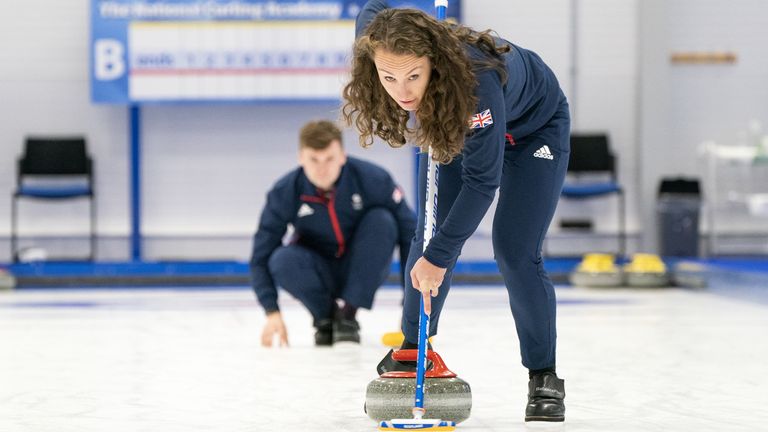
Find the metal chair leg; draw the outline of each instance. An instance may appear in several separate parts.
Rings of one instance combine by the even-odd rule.
[[[96,213],[95,198],[93,195],[89,195],[90,219],[90,253],[89,257],[90,261],[94,261],[96,256],[97,247],[96,230]]]
[[[623,190],[618,192],[619,198],[619,234],[619,253],[621,258],[626,258],[626,207],[625,196]]]
[[[15,263],[19,262],[19,259],[17,251],[17,197],[14,193],[11,200],[12,201],[11,206],[11,228],[10,243],[11,261]]]

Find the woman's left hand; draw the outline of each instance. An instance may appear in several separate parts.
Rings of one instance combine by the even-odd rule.
[[[429,262],[425,258],[421,257],[417,261],[411,270],[410,275],[414,288],[421,291],[424,301],[424,312],[429,315],[431,312],[431,297],[437,296],[445,275],[447,269],[438,267]]]

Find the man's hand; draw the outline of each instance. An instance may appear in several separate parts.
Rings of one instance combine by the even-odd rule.
[[[431,297],[437,296],[439,292],[439,288],[443,281],[446,269],[435,266],[421,256],[416,262],[410,273],[412,283],[415,289],[421,291],[424,301],[424,312],[429,315],[431,312]]]
[[[261,338],[262,347],[272,347],[274,338],[277,334],[279,338],[279,347],[288,346],[288,340],[287,331],[280,312],[276,311],[267,314],[267,322],[264,327]]]

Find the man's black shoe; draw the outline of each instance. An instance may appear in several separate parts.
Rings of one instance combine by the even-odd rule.
[[[333,342],[347,342],[360,343],[360,335],[359,333],[360,327],[357,321],[353,319],[354,320],[345,319],[337,316],[337,317],[333,322]]]
[[[329,319],[325,319],[317,322],[316,326],[315,339],[315,346],[331,346],[333,343],[333,322]]]
[[[564,387],[564,380],[558,378],[554,372],[547,372],[539,374],[533,375],[529,381],[528,402],[525,412],[525,421],[536,421],[559,422],[564,421],[565,408],[564,403],[565,392]]]

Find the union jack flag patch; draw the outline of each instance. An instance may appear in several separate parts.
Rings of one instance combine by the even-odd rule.
[[[491,114],[490,109],[486,109],[486,110],[479,113],[475,114],[470,118],[469,125],[470,129],[480,128],[484,128],[492,124],[493,124],[493,119]]]

